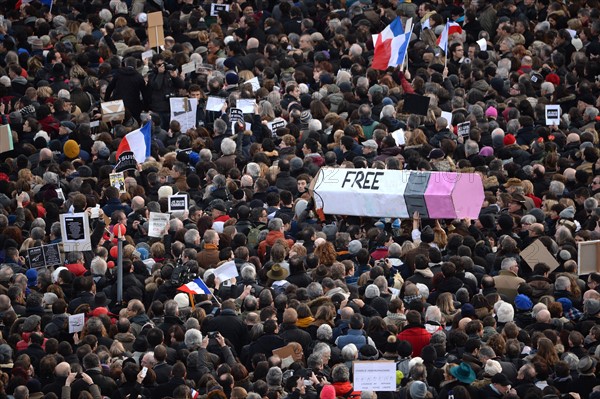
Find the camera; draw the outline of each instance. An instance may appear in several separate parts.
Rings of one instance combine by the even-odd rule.
[[[170,64],[165,64],[165,70],[170,72],[171,71],[175,71],[176,69],[176,67],[174,65]]]
[[[220,332],[214,331],[212,332],[208,332],[208,334],[207,334],[209,338],[216,338],[219,333]]]

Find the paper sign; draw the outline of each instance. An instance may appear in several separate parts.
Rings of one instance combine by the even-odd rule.
[[[184,194],[185,195],[170,195],[168,198],[168,211],[169,213],[181,211],[184,211],[188,209],[188,196]]]
[[[447,123],[447,128],[450,129],[452,128],[452,119],[453,117],[451,112],[442,111],[441,113],[441,117],[445,118],[448,124]]]
[[[109,175],[110,181],[110,185],[118,189],[120,194],[126,193],[124,180],[124,176],[123,172],[119,172],[117,173],[112,173]]]
[[[403,129],[399,129],[395,131],[391,133],[391,134],[395,141],[397,146],[400,146],[405,145],[405,133]]]
[[[255,91],[259,90],[261,86],[260,85],[259,81],[257,77],[255,77],[251,79],[245,82],[246,83],[244,84],[249,83],[252,85],[253,91]]]
[[[169,99],[171,111],[171,121],[175,120],[179,122],[181,127],[181,131],[183,132],[196,127],[196,113],[199,99],[183,97],[172,97]]]
[[[521,256],[529,266],[530,266],[532,270],[537,263],[543,263],[547,264],[550,268],[550,272],[554,271],[559,265],[559,262],[555,258],[542,243],[540,240],[536,240],[521,252]]]
[[[154,212],[150,212],[149,221],[149,225],[148,234],[150,237],[161,238],[163,237],[166,226],[169,224],[170,219],[170,215],[161,213]]]
[[[229,117],[230,121],[232,122],[243,121],[244,119],[243,112],[241,109],[237,108],[230,108]],[[238,103],[239,105],[239,101],[238,99]]]
[[[100,121],[96,120],[97,121],[91,121],[90,124],[90,128],[92,128],[99,127]]]
[[[0,153],[11,151],[14,149],[13,137],[10,125],[2,125],[0,128]]]
[[[353,375],[354,379],[353,384],[354,390],[359,391],[374,391],[391,392],[396,391],[396,363],[393,361],[353,361]]]
[[[479,46],[480,47],[480,51],[487,51],[487,40],[484,38],[477,40],[476,42]]]
[[[149,59],[151,59],[153,56],[153,50],[150,50],[143,52],[141,56],[142,60]]]
[[[85,316],[83,312],[79,314],[69,316],[69,332],[70,334],[82,331],[85,323]]]
[[[206,110],[209,111],[215,111],[217,112],[222,110],[223,104],[225,104],[226,100],[225,98],[215,97],[210,95],[207,99]]]
[[[234,261],[229,261],[216,268],[214,272],[215,276],[219,278],[223,282],[231,279],[239,275]]]
[[[100,214],[99,213],[100,209],[100,205],[98,203],[95,207],[91,208],[90,217],[90,218],[94,219],[98,219]]]
[[[578,242],[578,273],[580,276],[589,274],[595,272],[600,272],[600,240],[592,241]]]
[[[79,251],[80,252],[92,250],[91,245],[90,238],[89,221],[86,213],[74,213],[70,214],[60,214],[61,230],[61,235],[63,243],[63,248],[65,252]]]
[[[545,106],[546,124],[547,126],[560,125],[561,109],[560,105],[553,105],[549,104]]]
[[[256,99],[238,99],[236,104],[238,109],[241,109],[244,114],[249,114],[254,113],[256,103]]]
[[[230,5],[228,4],[220,4],[212,3],[211,6],[210,16],[216,17],[220,11],[224,11],[228,12],[230,8]]]
[[[457,125],[458,135],[466,137],[470,135],[470,121],[466,121],[468,122],[463,122]]]
[[[276,133],[277,129],[282,128],[286,126],[286,121],[281,118],[277,118],[272,121],[273,122],[268,122],[267,125],[270,130],[271,130],[273,136],[276,136]]]
[[[194,61],[191,61],[181,66],[181,70],[184,75],[186,75],[196,70],[196,66]]]
[[[566,29],[570,34],[572,38],[572,39],[576,38],[577,34],[576,30],[570,29]]]
[[[56,193],[57,193],[57,197],[62,200],[65,201],[66,199],[63,192],[62,188],[57,188],[59,189],[55,189]]]

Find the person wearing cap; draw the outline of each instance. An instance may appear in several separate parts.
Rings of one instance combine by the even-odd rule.
[[[491,379],[491,383],[483,387],[480,392],[481,397],[490,398],[496,398],[500,399],[505,397],[510,393],[514,394],[517,392],[513,389],[511,389],[511,383],[505,375],[501,373],[496,373]]]
[[[526,200],[524,196],[520,194],[514,193],[516,194],[512,194],[510,200],[508,204],[508,214],[514,217],[517,216],[519,217],[524,215],[525,211],[525,204]]]

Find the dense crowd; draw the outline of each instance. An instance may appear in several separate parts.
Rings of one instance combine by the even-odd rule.
[[[0,4],[0,100],[1,127],[0,157],[0,398],[131,399],[261,399],[355,399],[600,398],[600,271],[597,254],[580,262],[580,243],[600,239],[600,154],[599,149],[600,1],[552,2],[548,0],[464,1],[339,0],[218,2],[159,0],[96,0],[92,2],[7,0]],[[316,208],[309,188],[320,167],[465,172],[480,174],[486,195],[478,219],[429,220],[416,213],[409,219],[329,215]],[[407,60],[402,66],[382,71],[371,68],[377,35],[398,16],[413,21]],[[116,152],[124,136],[151,122],[150,158],[124,174],[123,188],[113,186],[110,177],[118,161]],[[396,391],[356,391],[353,364],[378,360],[396,362]],[[60,215],[83,213],[89,218],[90,247],[80,252],[64,251]],[[160,238],[149,237],[150,212],[168,213],[170,195],[187,194],[189,209],[173,212]],[[65,265],[33,268],[28,249],[58,243]],[[172,97],[197,99],[193,123],[185,128],[170,108]],[[408,113],[407,94],[430,98],[425,114]],[[126,112],[109,122],[101,103],[122,99]],[[239,100],[257,100],[243,122],[229,116]],[[222,282],[215,274],[215,268],[233,260],[239,276]],[[189,294],[178,289],[199,277],[212,293]],[[520,254],[537,243],[551,255],[542,263]],[[450,20],[463,28],[449,37],[446,55],[438,41]],[[147,26],[162,11],[164,39]],[[547,123],[546,105],[559,105],[559,119]],[[117,255],[122,256],[123,292],[117,292]],[[118,224],[124,225],[123,249],[118,255]],[[208,105],[210,97],[226,99],[220,109]],[[469,135],[458,135],[458,124],[470,122]],[[79,332],[72,317],[84,313],[84,324]]]

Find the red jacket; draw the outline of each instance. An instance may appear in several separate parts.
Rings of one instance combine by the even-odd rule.
[[[407,341],[411,344],[413,349],[412,354],[412,358],[420,356],[422,349],[429,344],[431,336],[427,330],[423,326],[419,325],[407,325],[397,336],[398,339]]]
[[[294,241],[290,239],[286,239],[283,232],[278,231],[269,231],[267,235],[265,240],[259,243],[258,250],[258,254],[261,260],[265,261],[267,247],[272,247],[279,239],[283,240],[287,242],[290,248],[294,245]]]
[[[355,398],[361,398],[361,391],[354,391],[352,384],[348,381],[345,382],[336,382],[332,384],[335,390],[336,397]]]
[[[87,271],[87,270],[84,265],[78,263],[74,264],[68,264],[64,266],[72,273],[76,276],[80,276],[84,275]]]

